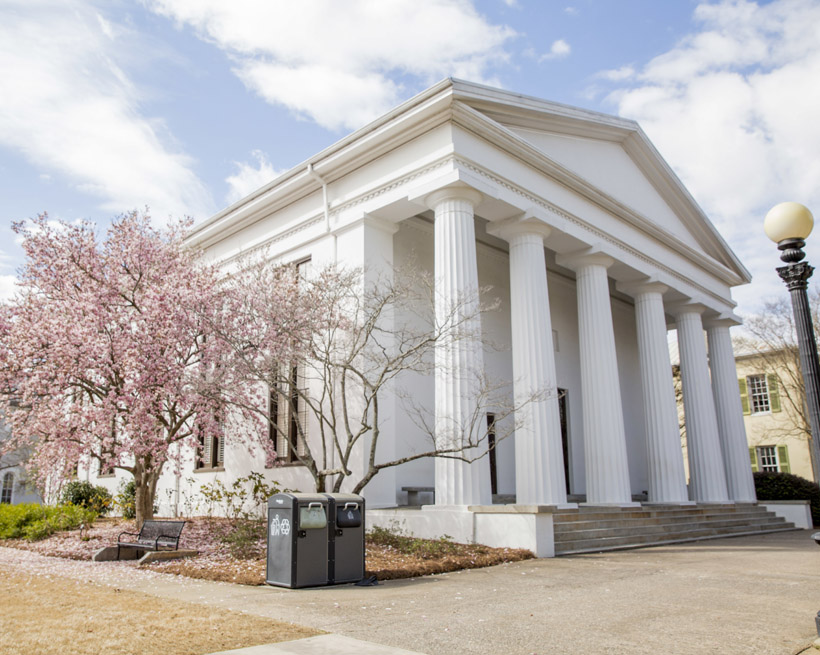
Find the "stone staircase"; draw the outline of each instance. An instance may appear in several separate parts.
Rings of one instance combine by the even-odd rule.
[[[674,506],[648,505],[626,508],[582,506],[577,509],[556,511],[554,515],[555,556],[636,548],[724,537],[771,533],[797,529],[793,524],[758,505],[749,504],[719,505]]]

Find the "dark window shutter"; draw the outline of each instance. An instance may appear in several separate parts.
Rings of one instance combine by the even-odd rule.
[[[779,467],[779,471],[783,473],[790,473],[790,466],[788,453],[788,449],[786,445],[777,446],[777,450]]]
[[[774,374],[767,374],[767,383],[769,395],[770,408],[771,412],[781,412],[781,405],[779,395],[778,377]]]
[[[739,378],[738,381],[743,413],[745,416],[751,413],[747,386],[747,382],[745,378]]]

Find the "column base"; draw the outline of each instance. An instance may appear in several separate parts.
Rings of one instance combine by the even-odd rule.
[[[698,504],[694,501],[668,501],[648,502],[644,502],[642,506],[656,506],[665,507],[688,506],[694,506]]]
[[[640,508],[642,504],[639,502],[632,501],[632,502],[613,503],[593,502],[586,502],[580,503],[581,506],[586,507],[595,507],[618,508],[633,508],[635,507]]]

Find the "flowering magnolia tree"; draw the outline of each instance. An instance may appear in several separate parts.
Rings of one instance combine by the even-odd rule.
[[[41,482],[59,480],[80,461],[98,462],[102,470],[117,468],[133,474],[136,486],[136,515],[138,524],[152,516],[157,483],[164,465],[188,450],[171,446],[182,442],[194,446],[227,432],[236,413],[224,410],[229,399],[234,407],[252,406],[251,395],[233,380],[232,350],[208,333],[231,298],[219,284],[216,269],[202,262],[197,253],[180,248],[186,221],[162,231],[154,229],[147,214],[134,212],[116,219],[102,240],[90,223],[68,224],[49,220],[46,215],[13,228],[22,237],[26,259],[15,298],[0,308],[0,400],[13,436],[4,443],[5,450],[31,446],[30,465]],[[254,429],[244,416],[242,435],[253,437]],[[257,442],[270,449],[268,439]]]

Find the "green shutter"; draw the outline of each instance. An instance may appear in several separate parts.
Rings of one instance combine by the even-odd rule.
[[[779,466],[779,471],[783,473],[790,473],[790,466],[789,462],[788,449],[786,445],[777,446],[777,450]]]
[[[771,412],[781,412],[781,407],[779,395],[778,379],[775,374],[767,374],[767,382],[769,395],[769,399]]]
[[[751,413],[750,409],[747,386],[747,382],[745,378],[738,378],[739,390],[742,404],[743,414],[747,415]]]
[[[758,464],[756,452],[756,448],[750,446],[749,453],[752,471],[757,473],[758,469]]]

